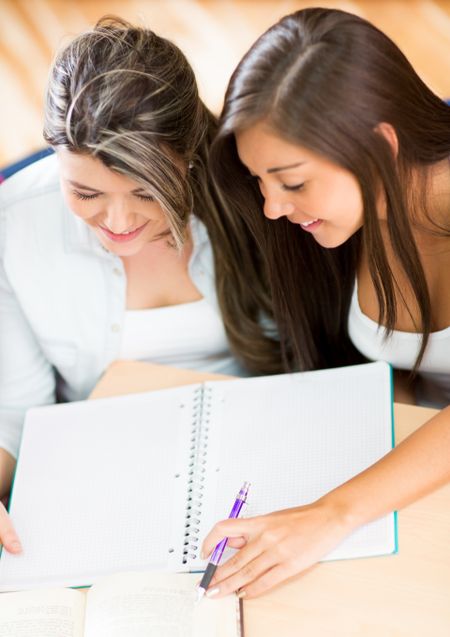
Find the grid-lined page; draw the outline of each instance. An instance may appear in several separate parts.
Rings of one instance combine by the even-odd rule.
[[[392,449],[392,439],[390,369],[386,363],[372,363],[342,369],[206,384],[213,388],[212,431],[210,438],[208,466],[208,505],[204,507],[205,518],[202,522],[202,533],[218,520],[227,517],[237,492],[244,481],[251,481],[251,486],[246,517],[312,502],[373,463]],[[329,555],[328,559],[389,553],[395,550],[395,517],[391,515],[359,529]]]
[[[192,392],[192,387],[40,408],[29,411],[12,495],[11,516],[24,548],[23,555],[15,556],[3,551],[0,563],[0,590],[10,590],[47,585],[90,585],[98,576],[126,569],[165,568],[174,546],[173,539],[177,535],[181,549],[184,527],[184,505],[187,487],[180,479],[180,469],[185,462],[189,431],[185,426],[183,415]]]

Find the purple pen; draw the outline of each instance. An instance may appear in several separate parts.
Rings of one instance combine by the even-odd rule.
[[[228,538],[223,538],[216,546],[212,554],[207,567],[202,578],[198,588],[198,601],[203,597],[217,568],[228,540]],[[244,503],[246,502],[250,484],[249,482],[244,482],[236,498],[228,518],[238,518]]]

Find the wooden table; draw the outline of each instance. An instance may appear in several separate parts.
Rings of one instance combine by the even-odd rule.
[[[450,637],[450,484],[428,496],[399,512],[399,554],[390,556],[323,563],[258,599],[244,601],[245,637]],[[113,364],[96,387],[91,398],[95,398],[158,389],[224,377],[136,362],[121,361]],[[395,403],[395,435],[397,444],[433,415],[434,410]]]

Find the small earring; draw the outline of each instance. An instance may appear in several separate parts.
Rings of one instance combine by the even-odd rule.
[[[194,163],[191,159],[188,163],[188,169],[191,170],[192,170],[194,166]]]

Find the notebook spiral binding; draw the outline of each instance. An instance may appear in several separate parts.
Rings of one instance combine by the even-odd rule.
[[[185,528],[183,550],[183,564],[187,563],[188,559],[194,559],[198,558],[199,528],[202,504],[206,467],[211,407],[211,388],[202,386],[194,391],[192,422],[190,440],[188,474],[188,488],[185,521]]]

